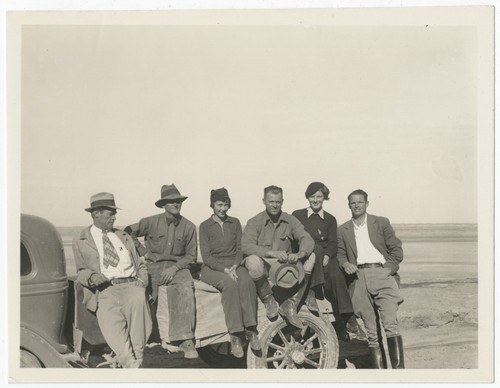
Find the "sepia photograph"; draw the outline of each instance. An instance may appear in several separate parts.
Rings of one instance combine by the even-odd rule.
[[[344,8],[343,7],[281,8],[66,10],[12,10],[6,13],[6,195],[8,378],[10,383],[171,382],[493,382],[494,374],[494,6]]]

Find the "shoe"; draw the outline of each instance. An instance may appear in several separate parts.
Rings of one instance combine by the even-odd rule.
[[[187,340],[185,340],[179,345],[180,350],[184,353],[184,358],[189,359],[197,359],[198,357],[198,353],[196,349],[195,350],[194,341],[191,339]]]
[[[266,315],[269,320],[272,321],[276,320],[278,318],[279,306],[274,297],[272,294],[268,294],[270,295],[265,296],[262,300],[266,310]]]
[[[304,327],[303,326],[297,315],[297,307],[292,298],[289,298],[279,306],[279,313],[284,317],[287,322],[296,327],[301,329]]]
[[[319,311],[319,307],[317,303],[314,291],[310,289],[307,294],[305,302],[306,306],[310,312],[314,313],[318,313]]]
[[[250,348],[255,351],[259,351],[262,349],[261,346],[257,331],[255,328],[250,329],[250,328],[245,329],[245,333],[249,341]]]
[[[404,362],[404,357],[402,337],[400,336],[388,337],[387,336],[387,340],[390,360],[393,369],[405,369]]]
[[[179,347],[172,344],[168,342],[162,340],[161,345],[162,348],[166,350],[170,353],[176,353],[181,351]]]
[[[241,358],[244,356],[244,352],[242,346],[240,337],[236,335],[230,333],[230,340],[231,352],[235,358]]]

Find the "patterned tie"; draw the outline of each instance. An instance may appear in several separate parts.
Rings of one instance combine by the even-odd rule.
[[[113,267],[117,267],[118,263],[119,263],[120,259],[117,253],[108,236],[107,235],[107,231],[103,231],[103,249],[104,253],[103,262],[105,268],[108,268],[109,264]]]

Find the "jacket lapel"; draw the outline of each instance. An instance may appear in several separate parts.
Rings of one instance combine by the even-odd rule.
[[[80,240],[82,240],[83,244],[90,249],[94,250],[97,254],[98,256],[98,252],[97,247],[90,231],[90,227],[86,227],[82,232],[80,236]]]
[[[374,247],[377,247],[378,246],[375,240],[374,240],[377,233],[375,222],[375,218],[369,214],[367,214],[367,225],[370,241]]]
[[[352,221],[351,221],[347,223],[346,227],[347,231],[346,233],[346,237],[348,244],[352,251],[355,258],[357,258],[357,249],[355,237],[354,233],[354,229]]]

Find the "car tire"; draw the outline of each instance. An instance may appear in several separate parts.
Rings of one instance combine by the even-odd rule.
[[[43,368],[43,365],[39,359],[34,355],[30,352],[24,349],[20,349],[20,367],[23,368]]]

